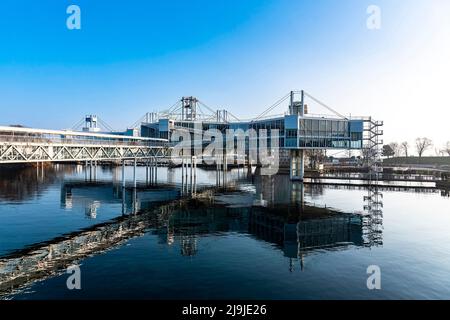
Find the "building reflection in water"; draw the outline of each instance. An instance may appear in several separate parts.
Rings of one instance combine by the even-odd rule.
[[[301,264],[303,259],[306,255],[319,249],[324,250],[342,250],[350,246],[365,247],[382,244],[366,242],[364,236],[365,230],[364,217],[359,215],[339,214],[328,209],[304,206],[305,219],[301,215],[296,215],[286,207],[280,208],[275,211],[271,209],[262,207],[241,207],[237,208],[212,206],[207,208],[199,208],[174,212],[167,221],[167,227],[163,230],[158,230],[161,243],[172,245],[178,240],[180,244],[182,255],[191,256],[197,252],[201,235],[235,232],[249,234],[260,240],[274,244],[282,251],[284,256],[290,259],[299,259]]]
[[[269,242],[276,245],[285,256],[292,260],[299,259],[301,265],[305,255],[318,249],[344,249],[349,246],[366,246],[363,235],[365,226],[362,222],[362,217],[335,213],[328,209],[304,206],[300,212],[297,207],[291,205],[271,207],[252,206],[227,207],[214,201],[213,191],[207,190],[198,194],[196,199],[172,200],[177,199],[179,195],[176,190],[135,189],[136,197],[127,196],[127,199],[136,199],[134,204],[127,202],[128,209],[134,206],[141,208],[140,214],[124,215],[103,224],[50,241],[0,258],[0,292],[10,292],[10,288],[16,288],[35,280],[51,276],[79,259],[103,252],[132,238],[151,232],[157,234],[161,242],[171,246],[179,245],[181,254],[190,257],[195,256],[201,248],[201,236],[213,234],[217,236],[231,232],[250,235],[261,241]],[[124,196],[120,187],[116,189],[113,185],[85,185],[81,182],[68,182],[63,184],[61,204],[65,206],[68,202],[73,207],[90,203],[89,216],[94,217],[101,203],[108,201],[116,201]],[[243,192],[235,192],[239,197]],[[125,189],[126,194],[133,191]]]
[[[238,185],[240,189],[226,193],[229,203],[218,202],[213,189],[206,189],[197,193],[196,197],[179,200],[181,189],[162,185],[150,187],[122,188],[121,184],[71,180],[64,180],[61,185],[61,206],[66,209],[84,208],[87,217],[94,219],[101,214],[100,210],[106,203],[122,203],[124,215],[108,222],[36,245],[0,258],[0,294],[25,285],[33,281],[51,276],[75,262],[92,255],[100,253],[119,245],[132,238],[150,232],[158,236],[159,242],[171,246],[179,246],[181,255],[194,258],[202,248],[202,237],[210,235],[217,237],[224,234],[235,233],[245,234],[257,240],[273,244],[290,263],[289,270],[294,270],[296,264],[303,270],[305,259],[312,253],[345,250],[349,248],[362,248],[382,245],[382,229],[372,224],[382,224],[382,219],[367,220],[364,215],[339,213],[329,208],[313,206],[303,201],[305,192],[311,199],[323,193],[323,186],[312,186],[290,182],[287,176],[264,177],[253,174],[245,178],[252,181]],[[45,176],[50,182],[60,176],[56,172],[48,171]],[[245,187],[253,191],[244,193]]]
[[[96,218],[99,209],[102,205],[118,203],[122,203],[122,214],[136,213],[143,210],[151,208],[154,203],[177,199],[181,193],[177,190],[161,184],[160,186],[149,188],[145,187],[131,188],[124,188],[120,185],[107,182],[91,182],[72,180],[74,181],[66,180],[61,185],[61,208],[71,210],[78,208],[84,208],[87,217],[92,219]]]
[[[76,172],[76,166],[64,166],[60,165],[46,166],[42,167],[41,165],[37,166],[23,165],[4,165],[0,167],[0,201],[4,200],[9,201],[24,201],[40,195],[46,191],[48,187],[64,177],[66,175]]]

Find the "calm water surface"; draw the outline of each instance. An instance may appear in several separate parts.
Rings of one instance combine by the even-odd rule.
[[[40,172],[30,168],[0,173],[0,279],[1,297],[8,299],[121,299],[226,299],[230,298],[267,299],[450,299],[450,198],[444,192],[425,190],[382,190],[382,206],[376,217],[362,216],[368,189],[291,184],[287,176],[263,177],[238,170],[228,173],[227,180],[231,189],[217,191],[215,197],[173,204],[185,191],[179,169],[159,168],[157,184],[147,185],[145,168],[138,169],[138,187],[134,192],[129,181],[126,189],[122,190],[120,168],[98,167],[96,173],[88,175],[82,166],[55,165]],[[75,263],[80,265],[82,290],[67,290],[65,267]],[[196,181],[198,193],[217,185],[217,172],[198,170]],[[381,290],[368,290],[366,268],[374,264],[381,268]],[[131,168],[127,168],[127,177],[132,178]],[[306,203],[301,205],[303,196]]]

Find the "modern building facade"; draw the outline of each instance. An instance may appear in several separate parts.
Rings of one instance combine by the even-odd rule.
[[[181,98],[181,108],[171,113],[163,114],[154,114],[141,124],[141,136],[146,137],[167,139],[174,142],[173,136],[175,132],[181,130],[190,132],[192,136],[191,140],[195,141],[195,134],[204,133],[211,129],[220,131],[224,137],[230,137],[226,132],[230,130],[241,130],[248,133],[253,129],[256,134],[257,143],[252,145],[259,147],[263,134],[267,139],[266,144],[269,152],[277,152],[281,158],[289,155],[291,179],[303,180],[304,171],[304,151],[321,149],[350,150],[361,150],[366,147],[365,140],[369,140],[371,135],[380,135],[378,128],[382,123],[372,121],[371,118],[352,118],[340,116],[318,116],[308,114],[308,107],[305,103],[305,93],[302,91],[298,93],[292,91],[289,96],[290,100],[289,109],[284,115],[264,118],[262,117],[246,121],[231,118],[225,109],[217,111],[212,116],[206,117],[199,112],[199,100],[193,97]],[[247,134],[245,149],[250,154],[252,136]],[[373,127],[365,123],[373,123]],[[296,101],[299,93],[300,100]]]

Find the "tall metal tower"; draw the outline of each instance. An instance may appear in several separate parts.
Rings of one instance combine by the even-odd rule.
[[[365,214],[363,222],[365,227],[365,234],[364,234],[366,245],[372,247],[370,246],[382,245],[383,195],[379,189],[379,176],[382,172],[381,161],[381,147],[383,143],[381,139],[384,131],[380,129],[383,125],[383,121],[375,121],[371,118],[366,122],[367,130],[366,145],[364,149],[366,159],[366,163],[368,171],[368,195],[363,197],[365,203],[364,208]]]
[[[182,120],[196,120],[197,116],[197,105],[198,101],[197,98],[190,96],[192,97],[184,97],[181,99],[182,107]]]

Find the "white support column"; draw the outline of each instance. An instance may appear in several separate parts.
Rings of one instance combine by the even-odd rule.
[[[186,161],[184,161],[185,165],[185,172],[184,170],[185,178],[186,190],[188,190],[188,160],[187,158],[183,159]]]
[[[137,186],[137,179],[136,175],[137,163],[137,158],[134,158],[134,162],[133,177],[133,185],[135,189]]]
[[[297,150],[291,150],[290,153],[290,178],[291,180],[295,180],[298,174],[297,172],[298,170],[297,164],[298,166],[297,155]]]
[[[150,158],[149,161],[149,176],[150,184],[153,184],[153,158]]]
[[[190,190],[192,194],[193,188],[193,158],[191,155],[190,164]]]
[[[225,188],[227,184],[227,178],[228,162],[227,155],[225,152],[223,162],[223,182]]]
[[[184,175],[184,156],[181,161],[182,161],[181,164],[181,172],[182,184],[181,183],[182,194],[184,191],[184,182],[185,184]]]
[[[145,160],[146,172],[146,183],[149,184],[149,159],[147,159]]]
[[[89,169],[89,180],[92,180],[92,172],[93,162],[94,161],[90,160]]]
[[[125,161],[123,158],[122,163],[122,187],[125,188]]]
[[[158,173],[158,161],[156,157],[155,158],[155,184],[157,184],[157,181],[158,177],[157,179]]]
[[[195,195],[196,193],[196,184],[197,180],[196,176],[197,168],[197,157],[195,156],[193,157],[194,165],[194,187],[193,191]]]
[[[297,168],[298,172],[298,179],[301,181],[305,180],[304,179],[304,150],[299,150],[298,160],[298,164]]]
[[[304,150],[291,150],[290,155],[290,179],[292,180],[296,180],[303,181],[304,179]]]
[[[184,192],[187,193],[188,193],[188,161],[186,157],[184,160],[184,166],[185,166],[184,170],[184,174],[185,186],[184,184],[185,189]]]

